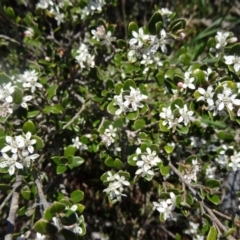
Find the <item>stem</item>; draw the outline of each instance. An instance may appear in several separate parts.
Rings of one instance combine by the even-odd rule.
[[[7,229],[5,237],[5,240],[11,240],[13,239],[13,235],[15,224],[16,215],[19,208],[19,205],[20,187],[22,184],[22,176],[17,174],[15,183],[13,185],[12,197],[11,202],[9,213],[7,220]]]

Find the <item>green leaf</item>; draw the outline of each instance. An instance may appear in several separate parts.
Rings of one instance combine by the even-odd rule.
[[[227,232],[223,234],[225,235],[221,236],[224,238],[226,238],[234,233],[236,230],[235,228],[229,228]]]
[[[77,203],[83,200],[84,196],[84,193],[83,192],[79,190],[76,190],[70,194],[70,198],[72,202]]]
[[[174,111],[176,109],[178,109],[178,107],[183,108],[184,107],[184,103],[183,99],[179,98],[177,98],[172,102],[171,106],[171,110]]]
[[[134,87],[132,88],[136,89],[136,85],[134,81],[130,79],[129,79],[125,81],[123,87],[124,90],[131,90],[130,87]]]
[[[34,145],[34,149],[38,150],[37,151],[42,149],[44,147],[44,143],[42,139],[39,137],[35,135],[32,135],[32,139],[35,139],[36,140],[36,144]]]
[[[208,179],[205,183],[205,186],[212,189],[219,188],[221,184],[219,180],[212,179]]]
[[[145,121],[142,119],[136,119],[138,120],[134,121],[133,127],[135,130],[142,129],[145,127]]]
[[[49,211],[52,215],[56,215],[54,214],[62,212],[64,211],[66,207],[63,203],[59,202],[54,202],[49,209]]]
[[[240,56],[240,43],[237,43],[233,45],[230,49],[228,53],[228,55],[236,55]]]
[[[159,123],[159,125],[160,131],[167,132],[169,132],[169,129],[167,128],[168,127],[163,125],[164,120],[160,120]]]
[[[134,22],[130,22],[128,26],[128,34],[129,38],[133,37],[132,32],[134,31],[138,33],[139,28],[137,24]]]
[[[9,7],[6,7],[4,10],[7,15],[14,20],[15,20],[15,18],[16,16],[14,11],[13,8]]]
[[[193,72],[193,76],[195,77],[197,81],[195,82],[199,85],[200,85],[204,84],[205,80],[205,73],[200,69],[195,69]]]
[[[217,240],[217,236],[218,234],[216,228],[213,226],[212,226],[209,231],[207,238],[207,240]]]
[[[173,32],[177,32],[178,30],[185,29],[187,21],[185,18],[181,18],[177,19],[170,23],[172,24],[169,25],[169,29]]]
[[[15,89],[13,95],[13,102],[17,104],[20,104],[22,102],[23,96],[23,90],[18,87],[15,86]]]
[[[114,162],[112,158],[110,157],[108,157],[104,162],[105,165],[109,167],[114,167]]]
[[[50,221],[53,217],[54,215],[50,212],[50,208],[48,208],[44,211],[44,215],[43,216],[45,220]]]
[[[218,195],[215,195],[211,196],[208,192],[207,196],[208,200],[215,204],[216,205],[218,205],[221,201],[221,200]]]
[[[24,199],[29,200],[30,200],[31,196],[31,191],[29,187],[28,186],[24,186],[21,190],[21,194]]]
[[[36,132],[36,128],[34,124],[31,120],[28,120],[23,126],[23,131],[24,133],[31,132],[31,134],[35,134]]]
[[[33,118],[37,116],[37,115],[41,112],[37,110],[35,111],[28,112],[27,117],[28,118]]]
[[[66,157],[70,156],[74,156],[77,149],[74,147],[70,145],[71,146],[66,147],[66,149],[64,151],[64,156]]]
[[[167,176],[169,174],[170,168],[167,166],[162,165],[161,167],[160,165],[160,171],[162,176]]]
[[[118,39],[117,42],[118,48],[123,49],[127,48],[128,44],[127,42],[121,39]]]
[[[114,164],[114,168],[118,169],[122,169],[123,168],[123,164],[121,160],[119,159],[115,159]]]
[[[166,145],[165,144],[164,149],[168,155],[169,154],[172,153],[174,149],[174,146],[170,145]]]
[[[7,191],[13,188],[12,187],[12,186],[8,184],[0,184],[0,191]]]
[[[65,172],[67,169],[68,168],[64,165],[60,165],[56,167],[58,168],[56,170],[57,174],[61,174]]]
[[[120,108],[116,106],[114,106],[114,101],[112,101],[108,104],[107,109],[108,113],[113,114],[111,115],[115,115],[115,112]]]
[[[130,120],[136,120],[138,117],[139,113],[138,109],[136,112],[130,112],[126,114],[126,117]]]
[[[54,86],[50,86],[47,90],[47,98],[48,100],[52,99],[53,96],[55,96],[57,91],[58,85],[52,85]]]
[[[186,66],[189,66],[191,63],[191,56],[190,55],[186,53],[187,54],[184,54],[180,55],[179,59],[181,63],[182,63]]]
[[[0,85],[4,84],[2,83],[8,84],[6,83],[12,82],[11,78],[7,75],[6,74],[1,72],[0,75]]]
[[[234,139],[234,135],[230,133],[223,131],[219,131],[217,134],[218,138],[222,140],[229,141],[233,141]]]
[[[33,229],[37,232],[44,235],[53,235],[57,233],[58,232],[58,228],[54,225],[43,219],[38,220],[35,224],[34,223]]]
[[[71,159],[70,163],[68,163],[68,167],[71,169],[72,169],[79,166],[84,163],[84,159],[80,157],[76,156],[72,156],[68,157]]]
[[[148,29],[150,33],[151,34],[155,35],[157,34],[156,29],[157,31],[156,26],[157,28],[156,24],[160,22],[163,22],[163,19],[159,11],[158,11],[154,13],[150,19],[148,23]]]

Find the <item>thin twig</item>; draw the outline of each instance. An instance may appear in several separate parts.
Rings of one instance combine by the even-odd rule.
[[[232,220],[232,218],[214,209],[212,209],[213,212],[218,215],[230,221]]]
[[[73,123],[85,109],[87,104],[86,102],[77,113],[67,124],[63,126],[63,129],[65,129]]]
[[[39,199],[40,203],[43,207],[44,210],[46,210],[50,205],[47,201],[43,191],[43,187],[41,182],[38,177],[37,177],[35,181],[37,188]]]
[[[9,213],[7,220],[8,226],[7,224],[7,229],[5,237],[5,240],[12,240],[13,238],[13,234],[15,223],[16,215],[19,208],[19,198],[20,194],[19,189],[20,191],[19,187],[21,186],[22,182],[22,176],[17,174],[15,183],[13,185],[13,191],[12,196]]]
[[[8,202],[12,195],[15,190],[16,189],[12,189],[10,193],[8,195],[4,200],[0,206],[0,211],[1,211],[7,202]]]

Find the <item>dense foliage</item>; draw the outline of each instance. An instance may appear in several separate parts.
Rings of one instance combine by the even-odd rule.
[[[45,0],[33,1],[27,0],[9,1],[3,0],[0,4],[0,51],[1,55],[0,70],[0,148],[1,152],[0,167],[0,217],[1,221],[0,234],[5,239],[156,239],[209,239],[239,239],[239,218],[240,148],[239,144],[240,104],[240,58],[239,27],[240,5],[238,1],[180,1],[88,0]]]

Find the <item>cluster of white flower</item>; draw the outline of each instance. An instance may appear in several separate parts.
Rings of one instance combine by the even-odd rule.
[[[37,144],[35,139],[31,139],[32,135],[29,131],[24,136],[20,135],[14,137],[14,138],[10,136],[6,136],[6,140],[7,144],[1,151],[3,158],[1,162],[0,163],[0,168],[8,168],[9,175],[13,175],[15,171],[15,168],[19,169],[23,169],[24,167],[29,168],[31,165],[32,161],[33,161],[40,156],[37,154],[33,154],[35,148],[31,145]],[[6,153],[10,151],[13,154],[10,158]]]
[[[13,101],[12,93],[13,94],[15,90],[15,88],[10,81],[9,83],[5,84],[2,84],[0,87],[0,103],[1,101],[0,108],[0,115],[1,117],[5,117],[9,114],[12,114],[13,112],[13,110],[11,106]]]
[[[126,180],[124,176],[121,176],[117,173],[116,172],[113,176],[112,172],[108,171],[107,173],[107,175],[108,173],[107,182],[110,182],[107,188],[102,191],[106,192],[108,194],[111,200],[121,201],[121,197],[123,196],[127,196],[124,194],[123,195],[124,187],[124,186],[128,186],[130,185],[129,181]]]
[[[109,127],[105,129],[104,134],[101,134],[100,136],[102,140],[102,141],[105,145],[109,147],[113,142],[114,144],[115,139],[117,135],[116,134],[117,129],[112,126],[114,125],[109,125]]]
[[[229,32],[218,31],[216,36],[215,37],[216,42],[216,46],[212,48],[210,48],[210,52],[215,53],[216,56],[218,57],[220,53],[222,53],[224,52],[224,48],[230,43],[234,43],[237,42],[237,38],[233,36],[233,34]]]
[[[232,168],[233,172],[234,171],[240,170],[240,152],[234,151],[234,156],[233,154],[230,158],[230,163],[228,163],[228,167]]]
[[[103,7],[106,3],[105,0],[90,0],[88,4],[88,6],[86,6],[82,9],[81,10],[81,19],[84,19],[86,16],[93,15],[93,13],[97,11],[97,12],[101,12]]]
[[[49,11],[54,17],[57,22],[58,26],[62,23],[64,22],[64,18],[65,16],[63,12],[60,12],[60,9],[64,7],[66,5],[72,5],[70,1],[65,0],[57,1],[58,3],[57,5],[56,2],[51,0],[40,0],[38,4],[35,6],[38,8],[46,10],[48,9]]]
[[[142,64],[153,65],[157,68],[157,67],[162,66],[162,64],[160,60],[160,58],[155,55],[160,47],[162,53],[167,54],[168,52],[167,45],[171,45],[174,41],[171,37],[167,35],[166,31],[163,29],[159,32],[160,38],[157,37],[159,36],[153,35],[145,34],[143,28],[139,28],[138,32],[134,31],[132,31],[133,38],[130,39],[129,44],[131,49],[128,53],[128,59],[130,62],[134,62],[142,58],[143,58],[142,63],[141,61]],[[147,73],[148,69],[144,69],[144,73]]]
[[[185,180],[189,183],[191,183],[193,181],[197,182],[197,174],[200,170],[200,166],[197,160],[197,159],[193,160],[192,161],[192,165],[190,166],[186,166],[185,170],[185,174],[183,175]]]
[[[167,220],[169,218],[174,218],[172,211],[175,209],[175,203],[176,197],[174,193],[172,192],[170,192],[170,198],[166,200],[159,200],[159,202],[153,202],[154,208],[155,209],[161,213],[163,214],[164,221],[165,220]]]
[[[177,127],[182,127],[181,123],[183,122],[185,126],[188,126],[189,122],[193,120],[193,116],[194,112],[188,109],[187,105],[185,104],[182,109],[177,104],[176,106],[178,110],[179,117],[174,117],[174,114],[170,106],[166,108],[167,107],[163,107],[162,110],[162,112],[160,114],[160,118],[164,119],[163,124],[165,126],[169,125],[168,126],[168,130],[172,128],[173,133],[175,131]]]
[[[94,60],[95,56],[93,54],[93,56],[89,53],[87,45],[83,43],[82,42],[78,50],[77,51],[77,56],[75,58],[78,63],[79,64],[81,68],[87,68],[91,67],[92,69],[95,65],[95,61]]]
[[[38,73],[34,70],[27,70],[22,74],[18,75],[18,77],[17,81],[22,83],[22,86],[27,89],[31,89],[31,93],[34,93],[36,90],[36,88],[41,88],[44,86],[38,82]],[[30,98],[29,100],[31,100]]]
[[[87,145],[83,143],[79,140],[79,137],[74,138],[76,139],[72,139],[73,145],[75,148],[81,151],[86,150],[88,149]]]
[[[116,115],[120,115],[122,113],[133,112],[138,110],[138,108],[142,108],[144,105],[141,103],[139,103],[143,100],[147,99],[147,96],[141,93],[139,89],[138,88],[136,89],[132,87],[130,87],[130,94],[129,91],[123,91],[122,89],[120,95],[115,95],[114,98],[114,105],[118,105],[119,107],[119,108],[115,113]]]
[[[159,162],[160,164],[161,160],[157,155],[156,151],[152,151],[150,148],[146,148],[146,152],[144,153],[142,153],[140,148],[137,148],[136,153],[137,155],[134,157],[133,158],[134,161],[136,161],[136,165],[138,166],[138,169],[135,174],[138,175],[143,176],[141,177],[149,176],[150,178],[154,176],[153,166],[154,167],[156,167]]]
[[[106,30],[104,26],[102,25],[101,25],[95,30],[91,30],[91,32],[93,36],[93,38],[97,40],[97,41],[101,41],[101,44],[104,45],[104,44],[108,46],[112,43],[111,42],[115,40],[117,38],[113,37],[112,36],[111,30],[110,32],[109,30],[106,34]]]
[[[198,232],[199,228],[199,224],[197,223],[195,223],[191,221],[189,223],[189,227],[186,231],[185,229],[185,233],[191,236],[193,240],[204,240],[204,236],[199,235]]]

